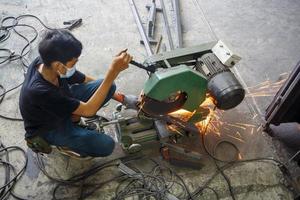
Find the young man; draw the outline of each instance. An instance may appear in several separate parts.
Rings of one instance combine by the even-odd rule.
[[[76,122],[81,116],[86,117],[94,116],[101,107],[112,98],[118,100],[124,104],[129,108],[134,108],[136,105],[137,98],[131,95],[115,95],[116,87],[113,82],[120,72],[128,68],[128,64],[132,60],[132,56],[124,51],[120,52],[113,60],[109,67],[104,79],[96,80],[76,70],[75,66],[82,51],[82,44],[69,31],[63,30],[53,30],[47,32],[39,44],[38,48],[40,56],[33,61],[29,67],[21,91],[19,102],[21,113],[24,120],[24,124],[26,132],[25,137],[30,138],[38,135],[52,145],[66,147],[83,156],[90,156],[94,157],[103,156],[107,156],[112,153],[115,144],[112,138],[105,134],[98,133],[97,131],[88,130],[78,126]]]

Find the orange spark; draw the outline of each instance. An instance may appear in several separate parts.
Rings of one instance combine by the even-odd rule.
[[[243,143],[245,143],[245,141],[240,138],[227,134],[227,136],[228,136],[239,141]]]
[[[173,117],[178,118],[186,122],[187,121],[194,115],[196,111],[192,112],[188,111],[184,109],[180,109],[171,113],[168,114]]]
[[[227,125],[238,128],[245,130],[246,130],[246,128],[242,126],[237,125],[229,123],[226,123]]]
[[[251,127],[256,127],[256,126],[252,124],[240,123],[235,123],[242,126]]]
[[[238,153],[238,159],[241,160],[242,160],[242,156],[241,153]]]

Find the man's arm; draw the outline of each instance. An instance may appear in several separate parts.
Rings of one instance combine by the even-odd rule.
[[[128,54],[126,52],[122,52],[120,55],[115,58],[109,68],[103,81],[100,86],[93,95],[87,102],[80,102],[80,104],[78,107],[72,114],[87,117],[94,116],[104,101],[113,82],[121,71],[125,70],[128,66],[129,63],[132,59],[132,57]]]
[[[96,80],[95,78],[87,75],[85,75],[85,78],[84,83],[86,83]]]

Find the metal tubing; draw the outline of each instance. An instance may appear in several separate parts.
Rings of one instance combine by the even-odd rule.
[[[144,29],[138,12],[136,6],[134,2],[134,0],[128,0],[130,6],[134,17],[139,31],[141,37],[145,47],[146,51],[148,55],[149,56],[153,55],[153,52],[150,46],[150,45],[149,41],[147,37]]]
[[[161,7],[164,20],[164,26],[168,40],[169,44],[170,50],[173,50],[174,48],[174,47],[171,34],[168,21],[167,16],[166,10],[165,7],[163,0],[160,0]]]
[[[147,35],[150,40],[153,40],[154,38],[155,21],[156,19],[156,7],[155,0],[153,0],[149,9],[149,11],[147,23]]]
[[[177,41],[176,41],[177,43],[175,44],[175,48],[182,48],[183,46],[182,29],[181,24],[180,9],[179,0],[174,0],[172,1],[175,14],[175,26]]]

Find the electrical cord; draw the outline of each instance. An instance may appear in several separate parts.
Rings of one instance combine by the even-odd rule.
[[[208,150],[208,149],[205,142],[205,136],[207,132],[207,129],[211,121],[211,118],[210,118],[202,133],[201,132],[202,147],[203,145],[205,151],[209,156],[209,157],[213,159],[214,164],[216,165],[217,171],[213,174],[209,180],[205,182],[203,186],[198,188],[193,192],[192,196],[195,197],[202,193],[204,189],[208,188],[208,186],[213,179],[218,175],[221,174],[226,182],[231,196],[233,200],[235,200],[233,189],[231,185],[230,179],[228,177],[224,172],[225,170],[238,164],[245,163],[253,162],[257,162],[270,161],[276,163],[276,165],[282,172],[284,171],[288,171],[287,166],[286,168],[285,164],[278,160],[271,158],[256,158],[252,159],[236,160],[225,161],[218,158]],[[228,141],[222,140],[216,144],[214,152],[219,145],[225,142],[231,144],[239,153],[239,150],[237,146],[233,143]],[[217,162],[221,162],[226,164],[220,167]],[[214,106],[213,111],[217,108],[215,107]]]
[[[136,173],[129,176],[122,182],[118,186],[115,192],[116,196],[115,196],[114,200],[123,200],[130,197],[132,198],[137,197],[140,199],[170,199],[170,195],[175,199],[193,199],[190,191],[183,179],[176,172],[170,168],[161,165],[153,159],[146,159],[153,162],[154,164],[153,168],[148,172],[144,172],[136,168],[130,167],[135,169]],[[174,188],[177,188],[176,192],[178,193],[174,194]],[[180,191],[180,193],[177,192]]]
[[[0,96],[0,106],[3,101],[5,97],[5,94],[21,86],[23,84],[18,85],[14,88],[13,88],[8,91],[6,91],[4,87],[0,84],[0,88],[2,91],[1,95]],[[23,119],[19,118],[14,118],[5,116],[0,114],[0,118],[13,121],[23,121]]]
[[[120,174],[105,181],[93,183],[88,183],[88,179],[105,169],[113,167],[117,167],[120,163],[120,160],[126,162],[142,158],[139,156],[126,156],[117,158],[104,163],[98,163],[93,167],[83,172],[73,176],[67,179],[63,179],[51,176],[46,170],[41,154],[35,154],[37,155],[36,159],[36,163],[38,167],[43,173],[46,176],[51,180],[58,183],[53,191],[52,196],[54,200],[63,199],[84,199],[90,196],[95,192],[110,182],[124,179],[125,175],[120,173]],[[80,194],[75,196],[67,197],[58,197],[58,193],[63,187],[68,187],[79,188]]]
[[[202,146],[203,146],[206,153],[212,158],[215,165],[217,169],[223,177],[226,182],[232,199],[235,200],[235,197],[233,192],[233,188],[232,188],[230,180],[226,175],[223,170],[222,171],[220,167],[217,162],[218,161],[223,162],[227,162],[222,160],[221,160],[217,158],[212,154],[210,152],[207,147],[205,143],[205,136],[207,132],[207,129],[211,121],[211,117],[205,127],[204,131],[201,135]],[[216,108],[216,106],[215,105],[211,112],[214,112]],[[230,142],[234,147],[238,150],[238,149],[235,144],[234,144]]]
[[[208,186],[215,177],[229,168],[241,163],[259,161],[271,161],[277,163],[279,166],[284,164],[272,158],[259,158],[246,160],[232,161],[227,162],[216,171],[202,186],[191,192],[182,178],[172,169],[161,165],[153,159],[150,160],[155,164],[150,171],[143,171],[135,167],[131,167],[137,172],[133,175],[129,175],[119,174],[104,181],[91,183],[87,180],[107,168],[116,168],[120,164],[119,160],[126,164],[132,164],[133,161],[142,158],[140,156],[132,157],[123,157],[112,160],[105,163],[97,163],[91,168],[79,174],[73,176],[67,179],[62,179],[51,176],[47,171],[41,155],[37,153],[36,161],[37,165],[46,177],[58,183],[54,189],[52,194],[54,200],[63,199],[84,199],[89,197],[102,187],[112,182],[117,181],[119,182],[115,191],[115,200],[123,200],[126,198],[139,196],[142,199],[152,198],[157,199],[167,199],[168,194],[175,196],[179,199],[188,200],[198,199],[199,195],[203,194],[205,190],[212,191],[218,200],[219,196],[216,190]],[[6,175],[5,185],[0,188],[0,195],[6,195],[10,194],[19,199],[25,199],[13,193],[13,188],[15,184],[19,179],[25,170],[27,163],[27,157],[25,151],[20,148],[15,146],[9,147],[4,147],[1,143],[1,148],[0,153],[5,152],[9,149],[13,149],[22,151],[26,159],[24,166],[20,172],[16,173],[14,178],[9,180],[7,177],[8,171],[10,168],[15,171],[14,167],[8,167],[9,159],[5,160],[1,159],[1,164],[5,165]],[[80,194],[67,197],[61,197],[59,192],[64,188],[78,188]],[[176,188],[177,193],[173,194]],[[7,188],[4,192],[3,188]]]
[[[26,152],[21,147],[17,146],[13,146],[5,147],[0,140],[0,156],[1,154],[0,161],[0,166],[3,166],[5,171],[5,178],[4,183],[0,188],[0,199],[3,200],[7,199],[11,195],[15,198],[21,200],[25,200],[25,198],[21,197],[13,192],[13,190],[18,180],[21,178],[25,171],[28,162],[28,158]],[[18,151],[22,153],[25,160],[23,165],[19,171],[17,171],[17,168],[11,163],[9,153],[12,151]],[[11,172],[13,173],[13,177],[11,177]]]
[[[179,199],[193,199],[192,195],[184,181],[175,171],[170,168],[161,165],[153,159],[146,159],[153,162],[155,164],[149,172],[142,171],[135,167],[131,167],[137,172],[133,175],[120,174],[105,181],[93,183],[88,182],[88,179],[103,170],[108,168],[117,167],[120,163],[120,159],[123,164],[133,164],[134,161],[144,159],[141,157],[123,157],[112,160],[105,163],[99,164],[83,172],[68,179],[62,179],[51,176],[46,170],[43,160],[40,154],[37,154],[36,162],[41,171],[51,180],[59,183],[54,189],[52,194],[54,200],[63,199],[84,199],[92,195],[96,191],[113,181],[120,181],[116,188],[114,200],[123,200],[126,198],[138,196],[141,199],[146,199],[152,197],[156,199],[165,199],[169,195],[175,196]],[[80,192],[77,196],[59,197],[59,191],[63,188],[78,188]],[[175,187],[177,187],[177,195],[172,194]],[[219,199],[214,189],[208,187],[207,189],[211,189],[216,195],[217,199]],[[180,192],[178,193],[178,188],[179,186]]]
[[[20,60],[22,64],[23,75],[25,76],[29,63],[26,57],[31,52],[32,48],[32,44],[37,38],[39,34],[37,30],[34,26],[22,23],[21,23],[24,19],[28,18],[32,18],[37,20],[45,29],[52,30],[56,29],[48,26],[38,17],[34,15],[28,14],[23,14],[25,15],[20,15],[16,17],[10,16],[5,17],[1,20],[0,27],[0,31],[4,33],[0,36],[0,44],[9,39],[13,32],[26,42],[25,44],[21,49],[20,53],[18,54],[14,51],[10,49],[6,48],[0,48],[0,53],[3,53],[4,55],[0,54],[0,64],[8,63],[14,61]],[[23,82],[22,82],[17,85],[7,90],[0,84],[1,90],[4,90],[0,94],[0,104],[2,103],[4,98],[6,94],[22,86]],[[16,29],[17,27],[28,28],[33,36],[31,39]],[[0,115],[0,118],[7,120],[16,121],[24,121],[20,118],[16,118]],[[70,30],[76,26],[80,25],[82,19],[77,20],[77,21],[81,20],[79,24],[75,24],[76,20],[72,23],[64,28],[59,29],[66,29]]]

